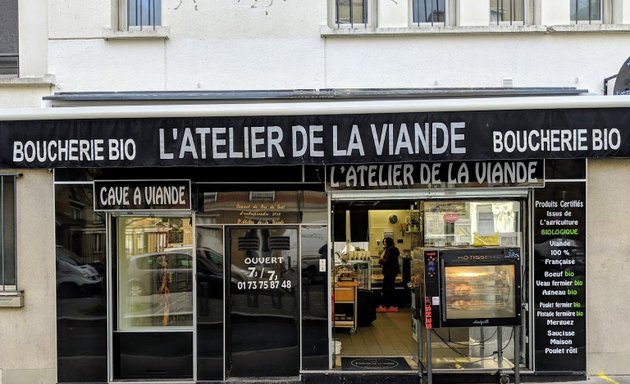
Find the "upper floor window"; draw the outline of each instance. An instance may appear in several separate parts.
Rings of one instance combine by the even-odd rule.
[[[356,25],[365,26],[368,24],[368,0],[335,0],[335,23],[338,27],[342,25],[348,25],[352,27]]]
[[[517,24],[522,25],[524,22],[524,0],[490,0],[490,20],[492,24],[496,23],[497,25],[506,24],[510,25]]]
[[[602,23],[602,0],[570,0],[570,18],[573,23]]]
[[[18,75],[18,0],[2,0],[0,3],[0,75]]]
[[[162,22],[161,17],[161,0],[118,0],[119,27],[121,30],[132,29],[141,29],[147,27],[154,28],[161,25]]]
[[[433,25],[437,24],[444,25],[446,21],[446,7],[445,0],[413,0],[412,5],[412,9],[413,23],[417,25],[428,24]]]
[[[15,225],[15,176],[11,175],[4,175],[0,177],[0,292],[5,291],[15,291],[17,287],[16,246]]]

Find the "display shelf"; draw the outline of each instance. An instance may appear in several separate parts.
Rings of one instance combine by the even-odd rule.
[[[335,284],[334,291],[334,324],[335,328],[350,328],[350,333],[354,335],[357,325],[357,288],[359,284],[355,281],[351,282],[346,282],[340,281]]]

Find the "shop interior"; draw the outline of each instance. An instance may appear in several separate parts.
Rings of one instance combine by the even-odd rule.
[[[350,366],[356,357],[366,358],[367,369],[399,369],[418,370],[418,358],[426,357],[426,344],[418,341],[417,323],[414,317],[418,287],[424,275],[423,251],[427,249],[444,249],[513,247],[522,248],[524,231],[523,216],[525,200],[516,199],[484,199],[466,200],[437,199],[433,200],[389,200],[333,201],[334,268],[332,277],[334,306],[333,330],[334,368],[342,370],[356,370],[360,368]],[[451,327],[431,330],[432,365],[434,369],[493,369],[514,366],[514,327]],[[382,303],[382,268],[378,261],[386,237],[392,238],[400,253],[400,272],[395,279],[395,299],[397,311],[377,312],[376,308]],[[476,293],[488,288],[481,282],[488,279],[488,272],[499,274],[492,270],[477,274],[462,270],[466,276],[458,285],[457,308],[471,310],[496,305],[496,301],[485,303],[486,297],[496,298],[499,294]]]

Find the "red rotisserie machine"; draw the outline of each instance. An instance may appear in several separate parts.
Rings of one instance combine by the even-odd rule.
[[[428,383],[432,384],[431,341],[431,332],[438,328],[463,327],[497,327],[497,332],[501,333],[501,327],[514,327],[514,363],[513,370],[515,382],[519,383],[520,330],[522,305],[521,298],[521,255],[520,248],[510,247],[471,247],[469,248],[423,248],[422,253],[422,260],[416,287],[416,314],[418,321],[418,333],[425,333],[419,339],[420,369],[426,368]],[[499,366],[499,382],[509,382],[509,375]],[[499,337],[499,361],[503,360],[501,342]]]
[[[492,248],[480,247],[470,248],[425,249],[423,253],[424,259],[424,281],[423,287],[422,319],[426,328],[493,326],[506,326],[521,325],[521,289],[520,272],[521,260],[519,248],[490,247]]]

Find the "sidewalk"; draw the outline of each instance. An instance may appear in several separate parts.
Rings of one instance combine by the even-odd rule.
[[[537,381],[531,378],[521,378],[521,383],[535,383],[558,384],[630,384],[630,376],[609,376],[602,373],[602,374],[591,376],[588,380],[566,381],[561,381],[545,380]]]
[[[630,376],[608,376],[604,374],[594,375],[587,380],[577,381],[560,381],[556,382],[544,381],[539,382],[535,381],[525,381],[528,383],[542,383],[575,384],[630,384]]]

